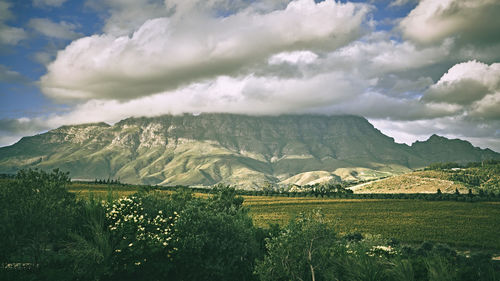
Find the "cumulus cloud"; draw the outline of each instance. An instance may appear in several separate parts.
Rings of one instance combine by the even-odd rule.
[[[444,39],[450,37],[455,37],[457,40],[474,44],[482,44],[500,41],[500,36],[498,36],[498,26],[500,26],[500,19],[497,14],[500,14],[500,2],[496,0],[421,0],[415,9],[411,11],[409,15],[401,21],[399,26],[405,37],[422,44],[432,44],[440,42]]]
[[[86,5],[99,12],[103,12],[110,15],[105,20],[103,30],[105,33],[117,36],[129,35],[139,28],[143,23],[149,19],[165,16],[168,14],[163,0],[136,0],[132,1],[124,0],[87,0]]]
[[[416,46],[414,43],[406,41],[401,42],[390,38],[390,34],[385,32],[373,33],[344,47],[329,54],[329,67],[340,68],[347,70],[353,69],[366,75],[380,77],[381,74],[390,73],[401,73],[402,71],[415,70],[441,62],[445,58],[449,55],[452,47],[452,42],[448,40],[437,46]]]
[[[407,119],[397,117],[397,113],[388,111],[386,116],[375,110],[378,114],[367,115],[373,124],[384,133],[394,137],[396,141],[409,144],[417,140],[426,140],[431,134],[437,134],[452,138],[459,138],[467,140],[483,148],[489,147],[500,153],[500,110],[500,64],[496,63],[490,65],[476,61],[469,61],[454,65],[435,83],[425,91],[423,97],[408,108],[410,115],[413,109],[418,114],[426,111],[431,114],[426,114]],[[402,109],[410,105],[407,103],[397,106]],[[416,104],[426,110],[417,110]],[[384,100],[376,99],[380,102]],[[432,113],[437,113],[433,117]]]
[[[385,1],[388,10],[416,6],[407,16],[399,20],[392,18],[385,23],[397,27],[391,30],[376,30],[379,23],[371,18],[376,6],[329,0],[318,3],[312,0],[266,0],[256,1],[234,0],[87,0],[87,5],[102,14],[104,22],[102,33],[75,40],[56,54],[50,49],[40,50],[32,57],[47,66],[47,73],[38,81],[42,91],[56,102],[69,102],[71,110],[42,117],[0,122],[0,132],[21,133],[13,128],[23,128],[22,132],[34,132],[64,125],[103,121],[113,123],[131,116],[151,116],[189,112],[223,112],[253,114],[327,113],[364,115],[385,133],[409,144],[416,140],[424,140],[435,133],[449,137],[463,138],[483,147],[488,145],[500,152],[500,81],[499,64],[500,38],[496,35],[498,0],[420,0],[403,0]],[[63,22],[53,22],[47,19],[34,19],[28,26],[51,38],[72,39],[76,37],[76,26]],[[0,79],[13,79],[17,74],[0,67]]]
[[[74,39],[81,36],[83,35],[74,31],[78,27],[74,24],[63,21],[58,23],[54,22],[49,19],[45,18],[31,18],[27,25],[37,32],[45,36],[58,39]]]
[[[133,1],[123,0],[87,0],[86,5],[101,13],[104,12],[110,16],[105,19],[103,30],[106,34],[110,34],[116,36],[130,35],[143,25],[147,20],[162,17],[170,17],[179,20],[186,17],[190,18],[202,15],[216,17],[230,15],[244,9],[251,9],[255,11],[264,12],[273,10],[285,7],[290,0],[266,0],[254,2],[250,2],[245,0],[137,0]]]
[[[472,105],[472,109],[469,116],[482,119],[487,119],[500,120],[500,92],[498,91],[493,94],[488,95],[474,104]]]
[[[48,73],[40,79],[43,93],[56,99],[83,99],[102,98],[131,99],[175,88],[180,85],[201,79],[236,73],[244,66],[255,62],[264,61],[271,55],[279,52],[306,49],[336,48],[356,39],[361,30],[361,25],[368,10],[367,6],[349,3],[343,4],[331,1],[316,3],[311,0],[299,0],[290,3],[285,9],[263,14],[244,11],[223,18],[203,17],[186,18],[180,21],[169,18],[159,18],[145,22],[131,37],[125,36],[118,37],[107,34],[82,38],[73,42],[64,50],[59,53],[55,61],[48,66]]]
[[[500,92],[500,63],[496,63],[489,65],[476,61],[469,61],[462,63],[456,64],[445,73],[437,83],[429,88],[423,96],[422,100],[432,102],[443,102],[461,105],[465,113],[471,117],[491,119],[500,119]]]

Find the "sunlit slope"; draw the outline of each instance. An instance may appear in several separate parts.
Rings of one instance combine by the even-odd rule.
[[[451,181],[447,178],[445,173],[437,171],[419,171],[395,176],[368,183],[355,186],[351,188],[355,193],[436,193],[439,188],[444,193],[454,193],[458,189],[460,193],[464,193],[468,192],[468,188],[463,183]]]
[[[111,178],[131,183],[171,185],[211,185],[219,183],[232,184],[242,188],[257,188],[266,182],[288,184],[296,183],[307,184],[325,180],[359,180],[369,177],[374,178],[406,172],[413,168],[422,167],[436,161],[433,144],[426,149],[425,142],[416,148],[396,143],[376,129],[365,118],[354,116],[329,116],[309,115],[253,116],[226,114],[202,114],[197,116],[185,114],[178,116],[167,115],[153,118],[128,118],[112,126],[103,123],[66,126],[38,135],[24,138],[12,146],[0,148],[0,173],[12,173],[22,168],[60,169],[70,171],[72,178],[82,179]],[[454,161],[458,154],[465,162],[474,159],[500,159],[500,155],[492,151],[475,148],[465,141],[454,141],[466,144],[460,154],[455,151],[446,151],[439,154],[440,161]]]

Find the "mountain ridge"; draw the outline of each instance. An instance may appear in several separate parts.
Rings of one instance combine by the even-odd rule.
[[[265,182],[291,184],[296,180],[302,182],[324,179],[337,182],[349,179],[363,179],[400,173],[430,164],[438,158],[442,161],[472,162],[488,159],[500,159],[499,153],[474,147],[466,141],[434,137],[424,142],[416,142],[411,146],[395,143],[393,138],[383,134],[363,117],[348,115],[327,116],[321,115],[293,115],[259,116],[211,113],[196,115],[165,115],[154,117],[133,117],[122,120],[111,126],[103,122],[60,127],[42,134],[22,138],[17,144],[0,148],[0,172],[7,173],[28,167],[48,169],[57,167],[69,171],[74,178],[113,178],[132,183],[171,185],[211,185],[219,183],[236,185],[243,188],[257,188]]]

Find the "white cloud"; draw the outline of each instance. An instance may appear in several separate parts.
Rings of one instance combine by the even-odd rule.
[[[500,91],[487,95],[482,99],[478,101],[472,105],[472,109],[469,116],[482,119],[490,119],[498,121],[500,120]]]
[[[100,12],[106,11],[105,13],[110,15],[106,18],[103,30],[105,33],[117,36],[129,35],[135,31],[147,20],[169,15],[163,0],[136,0],[132,1],[126,0],[87,0],[86,5]]]
[[[110,16],[106,18],[103,30],[106,34],[110,34],[116,36],[129,35],[136,31],[146,20],[162,17],[171,17],[177,20],[188,17],[209,16],[229,15],[244,9],[251,9],[261,12],[265,12],[285,7],[290,0],[265,0],[261,1],[231,0],[136,0],[132,1],[128,0],[87,0],[86,5],[98,11],[105,11]]]
[[[440,78],[438,82],[432,85],[419,103],[428,107],[442,106],[449,109],[449,113],[435,116],[419,116],[418,118],[405,120],[401,118],[394,118],[398,115],[387,111],[387,116],[373,114],[370,120],[374,125],[384,133],[394,137],[396,141],[410,144],[417,140],[424,140],[434,133],[451,138],[459,138],[467,140],[474,144],[483,148],[489,147],[500,153],[500,109],[500,63],[488,65],[474,60],[454,65]]]
[[[131,116],[151,116],[189,112],[224,112],[254,114],[312,113],[361,115],[366,117],[385,133],[407,143],[426,139],[432,134],[463,138],[483,147],[489,145],[500,151],[500,89],[499,59],[500,41],[494,28],[499,25],[497,0],[422,0],[406,18],[390,23],[398,26],[396,30],[376,31],[377,22],[370,20],[371,5],[325,1],[317,4],[312,0],[264,0],[260,1],[228,0],[87,0],[88,5],[108,16],[105,20],[103,33],[75,40],[63,50],[59,51],[54,61],[50,49],[40,50],[33,57],[48,66],[48,71],[39,82],[44,93],[58,102],[73,101],[70,111],[27,120],[32,126],[19,126],[28,132],[70,124],[106,121],[110,124]],[[64,22],[57,23],[44,19],[35,19],[31,26],[48,37],[69,39],[76,37],[75,26]],[[389,6],[393,9],[416,2],[412,0],[395,0]],[[0,78],[9,76],[9,70],[0,68]]]
[[[444,85],[456,82],[457,81],[467,79],[475,80],[486,86],[491,89],[497,88],[500,81],[500,63],[496,63],[489,66],[486,64],[476,61],[469,61],[462,63],[456,64],[445,73],[438,82],[437,85]]]
[[[147,21],[131,36],[96,35],[79,39],[70,44],[65,50],[59,52],[55,61],[48,66],[48,73],[40,79],[43,92],[53,98],[61,100],[70,99],[131,99],[176,88],[180,85],[202,79],[237,73],[242,67],[255,62],[264,62],[271,55],[279,52],[309,49],[334,49],[353,40],[359,35],[364,18],[368,10],[367,6],[349,3],[342,4],[331,1],[316,3],[312,0],[297,0],[289,4],[285,9],[262,14],[246,10],[223,18],[204,17],[204,16],[175,20],[168,18],[159,18]]]
[[[285,63],[292,64],[309,64],[314,62],[318,57],[319,56],[310,51],[296,51],[294,52],[283,52],[272,56],[268,61],[269,64],[273,65]]]
[[[498,15],[500,12],[500,3],[496,0],[422,0],[400,23],[400,27],[405,37],[420,43],[425,44],[440,42],[447,37],[455,37],[460,40],[475,44],[500,40],[498,33],[498,26],[500,26],[500,19]]]
[[[429,88],[423,98],[424,101],[439,102],[444,102],[462,105],[465,113],[469,116],[477,118],[494,119],[500,119],[500,63],[496,63],[489,65],[475,61],[469,61],[462,63],[456,64],[445,73],[437,83]]]
[[[341,69],[363,74],[366,78],[381,77],[384,75],[392,73],[397,75],[405,71],[413,71],[419,75],[419,69],[432,65],[439,64],[442,60],[447,58],[451,52],[452,44],[451,40],[445,40],[442,44],[435,46],[417,46],[413,43],[408,41],[399,42],[390,38],[391,34],[386,32],[374,32],[356,41],[329,54],[326,59],[326,64],[328,69]],[[425,73],[420,74],[425,75]]]
[[[77,27],[76,25],[63,21],[58,23],[54,22],[49,19],[45,18],[33,18],[29,20],[28,26],[45,36],[60,39],[74,39],[83,35],[74,31]]]
[[[224,112],[254,114],[274,114],[310,112],[314,112],[314,109],[328,104],[332,104],[355,97],[362,88],[355,86],[358,84],[347,82],[350,78],[341,73],[328,73],[306,79],[285,79],[274,77],[258,77],[251,75],[236,78],[222,76],[210,81],[192,84],[181,89],[122,102],[111,100],[92,100],[76,107],[71,113],[51,118],[53,125],[100,121],[114,122],[130,116],[154,116],[168,113],[173,114],[180,114],[184,112]]]

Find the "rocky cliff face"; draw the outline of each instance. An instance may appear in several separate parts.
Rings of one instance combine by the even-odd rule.
[[[152,118],[130,118],[119,122],[113,126],[103,123],[61,127],[43,134],[24,138],[12,146],[0,148],[0,172],[11,173],[21,168],[34,167],[49,169],[57,167],[70,172],[73,178],[91,179],[98,178],[112,178],[131,183],[174,185],[210,185],[218,183],[233,184],[243,188],[255,188],[267,181],[286,184],[297,182],[303,184],[328,180],[333,181],[377,177],[397,173],[438,161],[468,161],[486,159],[500,159],[500,154],[491,151],[472,147],[470,143],[433,136],[428,141],[410,146],[395,143],[393,139],[384,135],[363,118],[355,116],[324,116],[314,115],[252,116],[225,114],[202,114],[197,116],[187,115],[177,116],[168,115]],[[461,142],[451,149],[446,143],[453,143]]]

